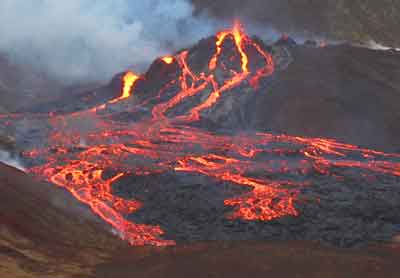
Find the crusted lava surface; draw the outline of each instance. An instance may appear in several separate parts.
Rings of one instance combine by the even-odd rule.
[[[109,86],[87,95],[111,96],[104,103],[84,102],[72,99],[56,111],[1,116],[4,122],[12,119],[19,137],[16,142],[23,149],[22,155],[30,173],[65,188],[118,231],[119,235],[133,245],[171,245],[181,242],[203,240],[304,239],[321,241],[339,246],[355,246],[374,241],[388,241],[398,232],[400,201],[400,153],[380,151],[317,137],[295,136],[265,131],[274,127],[265,116],[265,109],[278,110],[293,114],[290,107],[277,103],[262,106],[271,90],[281,91],[285,80],[281,75],[296,67],[296,55],[302,51],[318,53],[322,50],[318,47],[299,49],[285,38],[272,46],[267,46],[259,39],[249,37],[237,23],[233,28],[201,41],[196,46],[156,60],[145,74],[140,75],[129,72],[116,76]]]

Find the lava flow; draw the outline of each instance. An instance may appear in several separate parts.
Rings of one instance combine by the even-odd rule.
[[[273,74],[275,65],[271,54],[244,33],[239,23],[234,28],[217,34],[214,53],[210,58],[204,71],[194,70],[189,62],[191,53],[187,50],[161,59],[165,67],[178,67],[178,77],[163,86],[153,99],[147,99],[136,105],[152,110],[148,117],[144,117],[132,124],[113,121],[97,114],[96,109],[71,115],[55,116],[50,120],[55,130],[49,138],[48,148],[36,149],[24,154],[33,161],[46,161],[40,165],[30,168],[31,172],[69,190],[78,199],[91,207],[93,211],[114,227],[120,235],[134,245],[152,244],[157,245],[171,245],[174,241],[163,239],[161,227],[134,223],[126,220],[126,216],[136,213],[143,205],[140,201],[124,199],[113,195],[112,184],[126,175],[141,176],[167,172],[181,172],[204,175],[216,180],[245,187],[248,193],[224,200],[224,204],[232,209],[227,218],[231,220],[240,219],[248,221],[269,221],[285,216],[297,216],[300,212],[296,207],[297,198],[302,188],[312,186],[311,177],[316,175],[335,176],[338,180],[347,174],[339,169],[355,168],[367,175],[383,175],[400,176],[400,155],[378,152],[319,138],[304,138],[264,133],[248,134],[233,134],[210,132],[193,124],[202,120],[202,114],[212,109],[236,88],[246,83],[254,86]],[[87,145],[79,146],[80,134],[59,131],[68,126],[69,117],[82,118],[89,115],[98,120],[98,129],[85,135]],[[118,105],[121,100],[129,101],[142,93],[138,90],[132,95],[136,85],[142,78],[128,71],[123,80],[123,90],[121,96],[102,106],[106,112],[106,106]],[[176,113],[177,108],[187,101],[192,101],[193,105],[184,113]],[[230,46],[228,62],[221,60]],[[166,94],[170,86],[177,86],[173,94]],[[258,58],[256,63],[251,59],[255,54]],[[219,78],[221,70],[224,78]]]
[[[131,94],[131,89],[134,84],[139,78],[140,77],[131,72],[128,72],[124,75],[123,80],[123,88],[121,96],[117,98],[110,101],[110,103],[115,103],[123,99],[124,99],[128,98]]]

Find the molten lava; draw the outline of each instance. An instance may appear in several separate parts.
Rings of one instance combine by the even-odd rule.
[[[167,64],[172,64],[174,60],[174,58],[170,56],[165,56],[167,57],[163,57],[162,60],[164,62]]]
[[[140,77],[136,75],[132,72],[129,71],[124,75],[123,80],[123,86],[122,93],[120,97],[110,101],[110,103],[115,103],[123,99],[125,99],[131,96],[132,87],[139,78]]]
[[[152,244],[157,245],[169,245],[175,242],[162,238],[163,230],[157,226],[136,224],[126,220],[126,216],[139,210],[143,204],[136,200],[126,200],[112,195],[112,184],[125,175],[145,176],[169,171],[194,173],[247,188],[249,193],[225,200],[224,204],[233,208],[227,218],[251,221],[268,221],[285,216],[296,216],[300,213],[295,206],[298,194],[303,187],[310,186],[309,178],[313,175],[331,175],[332,170],[352,167],[373,175],[383,174],[400,176],[400,155],[383,153],[325,139],[295,137],[265,133],[229,135],[210,132],[191,124],[202,119],[202,113],[212,108],[236,87],[246,82],[255,86],[274,72],[274,64],[272,56],[244,33],[239,23],[234,28],[216,34],[215,51],[207,64],[209,68],[197,74],[190,66],[188,49],[173,56],[161,58],[167,64],[176,63],[180,69],[179,76],[158,92],[158,99],[170,84],[177,84],[178,90],[166,100],[161,100],[151,108],[151,115],[130,126],[103,118],[99,119],[98,130],[85,136],[89,145],[84,148],[76,148],[80,140],[80,134],[61,132],[68,121],[68,117],[80,117],[79,114],[53,117],[50,121],[56,131],[49,138],[49,148],[34,150],[24,153],[27,157],[44,159],[47,163],[31,168],[31,172],[69,190],[77,199],[91,207],[93,211],[114,227],[120,235],[134,245]],[[110,103],[115,103],[142,93],[138,91],[131,95],[135,83],[140,77],[128,71],[123,79],[123,88],[121,96]],[[170,112],[185,101],[196,96],[202,96],[186,114],[173,116]],[[240,65],[229,70],[221,58],[230,42],[233,46],[231,58]],[[261,58],[262,64],[253,67],[248,54],[250,50]],[[227,78],[222,81],[216,78],[216,72],[225,69]],[[99,117],[94,109],[81,114],[82,117]],[[138,106],[146,106],[145,101]],[[293,179],[299,175],[302,179]],[[334,173],[340,179],[340,174]],[[206,90],[208,94],[202,95]]]

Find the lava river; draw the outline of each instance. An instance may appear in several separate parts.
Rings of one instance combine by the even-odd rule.
[[[149,175],[166,172],[185,172],[201,175],[247,188],[249,192],[223,201],[226,207],[231,207],[231,212],[226,217],[231,220],[240,219],[247,221],[269,221],[286,216],[297,217],[301,212],[295,208],[300,189],[313,185],[309,177],[313,174],[333,176],[339,180],[345,178],[346,172],[335,169],[358,169],[359,173],[366,178],[382,175],[400,176],[400,155],[369,150],[323,138],[306,138],[264,133],[245,133],[211,132],[194,124],[202,119],[202,113],[216,106],[223,96],[245,82],[254,87],[262,80],[273,75],[275,68],[273,57],[262,46],[245,34],[241,26],[237,23],[234,28],[218,33],[215,42],[215,51],[208,63],[208,68],[200,73],[193,70],[187,61],[188,50],[160,59],[165,65],[179,68],[179,77],[164,86],[158,93],[159,98],[168,86],[175,84],[180,88],[173,96],[152,106],[150,115],[132,124],[128,124],[107,118],[107,107],[121,104],[141,93],[135,86],[144,77],[128,71],[123,78],[123,90],[120,97],[92,109],[67,115],[53,115],[48,121],[54,128],[46,147],[34,149],[24,153],[25,158],[42,162],[28,171],[66,189],[113,227],[119,235],[133,245],[174,245],[175,241],[164,239],[162,227],[135,223],[125,220],[127,216],[140,210],[143,205],[140,201],[124,199],[113,195],[112,187],[114,182],[126,175]],[[81,143],[81,134],[68,131],[67,127],[69,119],[82,119],[91,117],[96,119],[96,130],[85,135],[85,143]],[[239,67],[229,68],[219,60],[227,40],[232,40],[235,50],[231,59],[239,61]],[[170,112],[180,105],[206,91],[210,91],[184,114],[176,115]],[[250,51],[261,57],[262,63],[250,67]],[[223,81],[216,79],[216,72],[224,68],[226,77]],[[135,105],[145,107],[145,102]]]

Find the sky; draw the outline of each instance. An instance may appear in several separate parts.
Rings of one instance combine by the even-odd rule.
[[[62,1],[56,0],[0,0],[0,53],[7,55],[13,62],[32,65],[50,75],[66,82],[107,80],[111,79],[113,75],[128,68],[133,68],[139,71],[144,70],[149,63],[157,57],[168,54],[175,49],[193,43],[203,37],[208,36],[215,32],[219,24],[206,16],[192,17],[193,8],[189,1],[183,0],[75,0]]]

